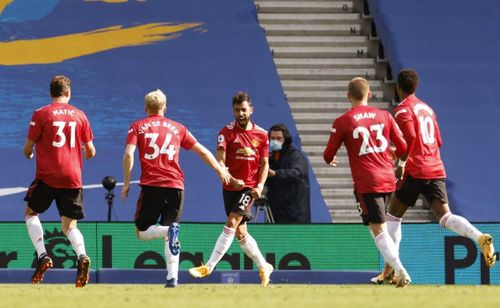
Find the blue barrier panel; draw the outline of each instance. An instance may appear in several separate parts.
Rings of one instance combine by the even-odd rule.
[[[473,221],[489,222],[500,221],[500,211],[497,210],[498,198],[496,194],[497,172],[500,168],[499,153],[500,130],[496,128],[500,115],[497,99],[500,82],[497,77],[500,67],[498,31],[500,24],[497,13],[500,9],[499,1],[443,0],[439,1],[427,0],[414,1],[410,0],[368,0],[370,11],[373,17],[386,54],[395,76],[400,69],[409,67],[414,68],[419,72],[421,83],[416,95],[433,106],[437,115],[444,143],[442,153],[448,177],[448,191],[453,210]]]
[[[231,98],[237,90],[245,90],[250,92],[255,109],[253,116],[257,124],[266,129],[278,122],[286,123],[299,146],[300,141],[287,103],[262,28],[258,25],[254,2],[250,0],[128,1],[117,3],[97,1],[49,1],[28,0],[12,2],[0,10],[0,159],[1,163],[0,192],[0,220],[18,221],[23,219],[23,192],[34,177],[34,162],[23,159],[22,150],[31,114],[37,108],[49,103],[48,87],[51,77],[63,73],[72,79],[72,104],[86,112],[94,130],[97,155],[94,160],[84,162],[83,177],[87,220],[105,220],[107,211],[104,193],[99,184],[104,176],[111,175],[122,181],[122,158],[126,132],[131,122],[144,116],[143,103],[145,93],[159,88],[167,92],[167,116],[186,125],[200,142],[210,149],[215,150],[217,132],[232,119]],[[186,176],[186,196],[183,221],[225,221],[219,181],[210,169],[194,153],[182,153],[181,163]],[[315,177],[311,174],[313,222],[327,222],[331,221]],[[134,185],[127,203],[116,205],[112,218],[120,221],[132,221],[139,189]],[[58,213],[52,207],[42,219],[58,220]],[[135,166],[132,176],[133,181],[139,178],[139,165]]]

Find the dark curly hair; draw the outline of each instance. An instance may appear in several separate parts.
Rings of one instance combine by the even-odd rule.
[[[397,77],[397,83],[401,90],[408,94],[412,94],[415,93],[419,83],[419,77],[417,73],[414,69],[404,69],[399,72],[399,73]]]

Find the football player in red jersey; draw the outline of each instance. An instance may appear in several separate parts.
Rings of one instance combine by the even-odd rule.
[[[35,179],[31,184],[24,199],[27,203],[26,213],[26,224],[30,238],[37,252],[38,258],[35,272],[31,279],[32,283],[38,283],[42,281],[46,270],[53,266],[53,262],[47,254],[43,237],[43,230],[38,215],[46,211],[54,199],[61,218],[62,230],[69,240],[78,258],[76,287],[83,287],[89,282],[90,259],[86,254],[83,236],[77,227],[77,220],[84,218],[82,183],[81,175],[82,171],[82,144],[85,158],[89,159],[95,156],[95,149],[92,142],[93,134],[87,117],[82,111],[69,104],[71,96],[71,82],[67,77],[60,75],[53,78],[50,84],[50,94],[52,98],[52,103],[38,109],[34,112],[30,123],[28,135],[24,148],[24,155],[31,160],[35,147],[36,151],[36,174]]]
[[[225,226],[216,243],[208,262],[204,265],[190,269],[189,273],[196,278],[206,277],[211,273],[231,245],[235,236],[245,254],[251,258],[258,266],[262,286],[268,286],[273,269],[272,265],[266,262],[255,240],[248,232],[246,222],[251,219],[250,208],[254,200],[260,198],[267,176],[269,167],[268,138],[267,132],[251,121],[251,116],[253,112],[253,107],[248,93],[238,91],[232,100],[232,107],[235,120],[226,125],[219,133],[217,143],[217,159],[221,165],[226,166],[232,176],[231,183],[223,185],[223,196],[226,213],[228,217]]]
[[[411,280],[406,270],[400,261],[398,252],[394,243],[387,231],[385,213],[385,205],[395,188],[395,177],[390,146],[391,140],[396,147],[396,154],[398,158],[406,152],[406,144],[396,123],[389,112],[369,106],[367,102],[370,94],[369,85],[365,79],[357,77],[351,80],[348,86],[348,98],[353,107],[336,119],[333,123],[329,140],[323,155],[326,163],[335,166],[339,163],[334,159],[337,152],[343,142],[347,151],[354,184],[356,198],[360,206],[363,223],[368,225],[377,247],[384,258],[396,271],[399,277],[397,287],[403,287],[409,284]]]
[[[179,164],[179,157],[181,148],[193,151],[218,174],[223,183],[229,183],[230,176],[225,168],[219,165],[212,153],[199,143],[184,125],[164,116],[166,109],[166,96],[160,89],[146,94],[145,99],[145,110],[147,117],[133,122],[128,131],[123,161],[124,185],[121,191],[122,201],[127,197],[130,189],[130,177],[134,162],[134,151],[138,148],[141,167],[141,176],[140,180],[141,192],[138,199],[135,220],[137,236],[140,240],[150,240],[160,238],[165,240],[165,254],[167,262],[167,282],[165,287],[176,287],[178,283],[178,274],[180,246],[178,239],[180,229],[178,224],[183,210],[184,192],[184,176]]]
[[[477,242],[480,246],[487,266],[491,267],[495,264],[496,256],[491,235],[482,233],[463,217],[451,213],[448,201],[445,182],[446,174],[440,154],[440,149],[442,142],[440,131],[435,114],[432,108],[415,96],[419,80],[417,72],[412,69],[404,69],[398,74],[396,89],[401,102],[394,110],[394,116],[403,133],[408,145],[408,151],[398,162],[396,173],[399,179],[396,191],[391,200],[388,216],[388,229],[398,248],[401,240],[401,220],[408,207],[414,206],[419,194],[423,194],[433,210],[440,225],[460,235],[465,236]],[[383,272],[379,277],[379,281],[384,278]],[[385,273],[390,272],[386,265]]]

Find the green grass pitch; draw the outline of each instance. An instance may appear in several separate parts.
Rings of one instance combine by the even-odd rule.
[[[406,308],[419,307],[500,307],[500,286],[461,286],[439,285],[412,285],[404,289],[397,289],[393,286],[351,285],[273,285],[265,289],[257,285],[197,284],[180,285],[174,289],[165,289],[162,285],[110,284],[91,284],[80,290],[69,284],[42,284],[38,285],[22,284],[0,284],[0,307],[118,307],[122,308],[127,307],[233,307],[329,307],[402,307]]]

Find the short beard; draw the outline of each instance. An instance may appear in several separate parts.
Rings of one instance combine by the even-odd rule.
[[[241,128],[246,128],[249,122],[249,120],[245,121],[243,125],[241,124],[243,123],[238,120],[236,120],[236,121],[240,127]]]

